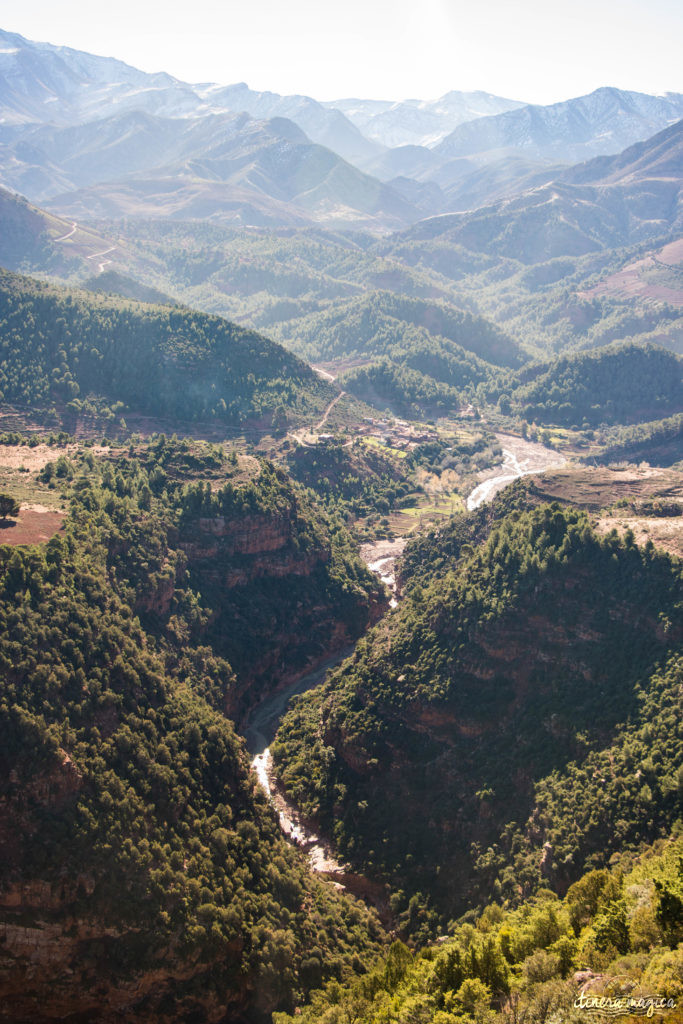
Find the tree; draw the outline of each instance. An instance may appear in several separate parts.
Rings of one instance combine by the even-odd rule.
[[[5,519],[9,517],[13,517],[18,515],[20,507],[18,502],[11,495],[4,493],[0,493],[0,518]]]
[[[275,435],[280,435],[285,433],[288,425],[287,412],[283,405],[279,404],[274,410],[272,418],[272,427]]]

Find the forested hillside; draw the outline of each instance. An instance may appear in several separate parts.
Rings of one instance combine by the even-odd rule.
[[[584,353],[561,357],[546,365],[532,365],[518,373],[519,386],[512,392],[512,408],[528,421],[595,426],[601,423],[629,423],[663,418],[679,411],[683,402],[683,360],[672,353],[653,345],[643,346],[630,344],[599,349]]]
[[[208,420],[231,425],[270,416],[278,406],[293,419],[310,416],[324,407],[334,393],[303,362],[266,338],[221,319],[187,309],[147,305],[116,298],[62,290],[5,272],[0,273],[0,392],[4,401],[33,409],[67,408],[73,416],[89,412],[87,402],[123,403],[133,413],[191,421]]]
[[[612,430],[608,435],[608,443],[598,459],[604,464],[626,460],[635,463],[646,461],[656,465],[667,466],[679,461],[683,448],[683,412],[661,420],[643,423],[629,427],[620,427]]]
[[[612,852],[668,832],[676,814],[681,743],[675,712],[681,680],[680,650],[681,566],[675,559],[613,533],[598,539],[584,514],[555,505],[509,513],[477,548],[479,514],[466,521],[462,537],[447,532],[443,549],[438,535],[422,547],[436,572],[425,571],[409,590],[401,606],[359,644],[354,655],[319,689],[299,699],[281,728],[274,755],[287,791],[332,834],[343,856],[403,891],[396,901],[407,927],[421,934],[489,896],[514,900],[545,882],[564,889],[588,866],[603,864]]]
[[[311,1005],[295,1017],[277,1016],[278,1024],[367,1024],[384,1019],[432,1021],[439,1024],[485,1020],[495,1024],[555,1020],[575,1024],[603,1008],[632,1020],[648,1015],[678,1022],[683,988],[680,971],[681,903],[683,896],[683,845],[680,838],[659,841],[636,857],[622,856],[612,870],[592,870],[572,885],[563,900],[547,889],[511,911],[491,902],[482,914],[454,927],[439,943],[414,952],[398,941],[370,974],[341,989],[333,984],[315,994]]]
[[[40,472],[47,486],[56,481],[72,495],[65,530],[41,547],[0,547],[0,664],[4,680],[0,711],[2,798],[0,802],[0,929],[4,940],[1,1020],[41,1022],[76,1014],[85,1019],[112,1020],[122,1013],[138,1021],[259,1020],[273,1008],[290,1008],[325,977],[343,977],[373,955],[382,939],[379,926],[363,907],[312,880],[301,856],[283,841],[274,815],[249,773],[245,750],[225,712],[239,714],[241,698],[278,683],[283,657],[292,671],[314,661],[361,631],[380,588],[351,550],[343,530],[336,528],[272,467],[207,446],[159,439],[151,447],[132,450],[117,460],[96,456],[86,447],[75,460],[63,455]],[[287,610],[286,652],[271,617]]]
[[[466,33],[452,3],[332,11],[296,1],[264,17],[256,5],[172,5],[128,18],[120,5],[90,26],[102,53],[117,34],[99,35],[109,13],[129,32],[127,55],[196,75],[195,82],[0,30],[0,1024],[603,1024],[613,1017],[683,1024],[683,120],[679,87],[670,0],[659,10],[566,18],[563,33],[536,10],[474,11]],[[645,50],[657,64],[658,96],[604,86],[545,106],[536,101],[601,70],[647,77]],[[473,53],[494,87],[522,100],[454,90]],[[293,89],[327,81],[329,101],[275,92],[278,76]],[[384,82],[386,100],[358,94],[370,80]],[[415,93],[431,82],[440,99],[390,99]]]
[[[493,325],[482,318],[444,304],[401,296],[388,292],[377,292],[336,304],[331,310],[289,323],[288,331],[292,347],[303,355],[315,359],[331,359],[359,355],[392,355],[394,359],[414,357],[429,360],[430,348],[447,352],[464,364],[469,359],[470,374],[479,360],[501,366],[516,367],[524,360],[518,344]]]
[[[452,414],[458,411],[465,401],[463,393],[431,376],[413,369],[406,363],[398,363],[386,357],[349,371],[341,376],[340,382],[346,391],[370,405],[382,410],[389,409],[393,414],[412,419],[421,419]]]
[[[346,510],[354,516],[385,512],[401,502],[415,487],[409,480],[410,465],[406,465],[406,460],[398,459],[374,446],[357,439],[351,445],[338,441],[310,447],[301,445],[289,450],[286,457],[288,471],[294,479],[317,492],[331,508]]]

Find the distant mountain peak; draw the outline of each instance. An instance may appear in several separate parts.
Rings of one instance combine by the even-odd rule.
[[[481,117],[520,107],[523,103],[480,91],[470,93],[452,90],[435,100],[407,99],[400,101],[384,101],[351,99],[328,102],[324,105],[337,109],[346,115],[364,134],[385,146],[392,148],[408,145],[434,146],[459,124]]]

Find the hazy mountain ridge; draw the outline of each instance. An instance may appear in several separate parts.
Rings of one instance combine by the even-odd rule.
[[[581,160],[605,153],[615,153],[638,141],[655,133],[683,116],[683,95],[669,93],[662,97],[610,88],[600,88],[590,94],[547,106],[532,105],[463,125],[457,128],[436,147],[437,155],[450,158],[521,150],[536,159],[577,163]]]
[[[339,110],[331,110],[310,97],[301,95],[283,96],[270,92],[260,92],[252,90],[244,83],[224,87],[212,86],[205,90],[197,86],[197,91],[212,108],[248,113],[256,119],[287,118],[295,122],[314,142],[331,148],[345,159],[355,164],[381,153],[382,147],[364,136]]]
[[[191,86],[165,74],[149,75],[118,61],[44,43],[33,43],[14,33],[0,33],[0,136],[3,183],[37,201],[76,189],[118,180],[120,176],[168,168],[176,174],[178,160],[203,159],[221,149],[223,130],[231,128],[241,143],[248,111],[257,120],[251,131],[258,134],[264,119],[270,129],[289,142],[295,134],[301,147],[313,143],[312,162],[344,165],[339,154],[368,159],[382,149],[367,139],[338,111],[327,110],[310,97],[283,97],[270,93],[257,93],[244,86]],[[340,166],[336,181],[324,184],[323,194],[309,199],[310,207],[322,202],[321,219],[338,217],[343,224],[358,222],[382,230],[419,217],[402,197],[378,183],[374,187],[377,196],[366,203],[369,182],[356,168]],[[302,223],[308,219],[305,211],[277,209],[251,195],[226,196],[225,208],[252,223]],[[206,186],[198,199],[194,188],[190,216],[206,216],[221,210]],[[117,201],[114,193],[95,213],[100,216],[135,213],[135,199]],[[143,212],[164,215],[162,199],[150,203],[150,192],[169,192],[168,185],[145,186]],[[209,179],[221,180],[215,168],[192,167],[193,178],[209,171]],[[366,204],[359,220],[355,215],[355,202]],[[323,159],[316,146],[330,147],[330,156]],[[321,181],[307,184],[303,191],[319,188]],[[282,200],[275,189],[268,192],[269,199]],[[396,209],[383,212],[383,201]]]
[[[66,47],[30,41],[15,33],[0,31],[0,99],[2,103],[2,124],[49,123],[67,125],[102,116],[104,111],[119,113],[134,108],[170,115],[189,112],[197,106],[197,98],[192,87],[165,73],[148,74],[115,59],[100,57]]]
[[[62,46],[29,40],[16,33],[0,31],[0,98],[5,108],[3,123],[17,124],[50,122],[65,125],[125,112],[133,108],[173,117],[227,112],[246,112],[259,120],[285,116],[299,125],[314,142],[331,147],[346,159],[363,160],[375,155],[387,146],[436,143],[462,122],[520,107],[522,103],[482,92],[465,93],[454,90],[433,101],[412,100],[400,101],[344,100],[321,103],[307,95],[287,95],[250,89],[247,84],[186,83],[167,73],[148,74],[114,58],[98,56]]]
[[[285,118],[257,122],[245,114],[222,113],[200,118],[162,118],[140,110],[74,126],[27,126],[19,137],[0,145],[0,155],[6,184],[61,213],[82,218],[128,216],[245,217],[251,223],[306,224],[318,219],[383,230],[415,221],[420,215],[399,192],[358,170],[325,147],[312,144],[300,128]]]
[[[472,212],[433,218],[416,225],[401,237],[424,241],[439,238],[477,251],[511,257],[526,263],[534,263],[564,255],[574,256],[679,232],[683,226],[683,210],[681,206],[681,177],[675,170],[683,165],[683,121],[679,121],[655,136],[630,148],[616,157],[599,157],[558,174],[554,180],[510,198]]]
[[[341,111],[368,137],[389,148],[414,145],[427,147],[434,146],[459,124],[482,117],[493,115],[524,106],[522,102],[501,97],[480,91],[464,92],[453,90],[435,100],[408,99],[403,101],[383,101],[356,99],[345,99],[325,102],[323,106]]]
[[[436,101],[339,100],[322,104],[312,98],[254,91],[246,85],[187,84],[165,73],[149,75],[116,60],[31,41],[13,33],[0,33],[0,167],[4,183],[38,202],[97,185],[97,193],[76,197],[76,207],[66,202],[60,209],[82,213],[93,202],[95,216],[164,216],[225,217],[249,224],[301,224],[309,220],[376,231],[394,230],[427,216],[484,205],[489,201],[547,180],[548,164],[572,164],[587,157],[616,152],[683,117],[683,96],[672,93],[659,97],[609,88],[542,108],[482,93],[450,92]],[[286,165],[254,168],[243,180],[235,180],[222,158],[225,131],[241,148],[245,133],[273,135],[304,148],[294,171]],[[183,184],[187,194],[169,206],[161,196],[170,192],[168,174],[202,181]],[[320,177],[297,190],[287,178],[299,174],[304,163],[319,167]],[[230,185],[221,202],[211,180]],[[136,186],[121,178],[145,173],[146,182]],[[324,147],[336,156],[323,158],[318,147]]]
[[[601,88],[588,95],[546,106],[518,105],[515,109],[465,121],[430,149],[424,145],[406,144],[386,150],[363,165],[364,169],[387,181],[403,174],[436,184],[444,191],[444,209],[475,209],[500,195],[515,194],[532,185],[555,178],[561,165],[573,165],[601,155],[612,155],[665,129],[683,116],[683,94],[669,93],[661,97],[610,88]]]

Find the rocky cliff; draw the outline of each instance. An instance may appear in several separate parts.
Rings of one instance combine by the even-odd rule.
[[[232,682],[225,686],[221,710],[238,721],[263,696],[310,670],[358,638],[389,606],[384,586],[362,563],[347,532],[281,471],[252,459],[249,465],[251,478],[237,485],[229,481],[196,479],[169,497],[172,506],[163,519],[143,515],[108,538],[108,559],[111,571],[135,589],[130,598],[148,628],[170,645],[171,656],[182,659],[188,647],[205,647],[228,663]]]
[[[237,681],[225,712],[239,720],[259,697],[294,680],[348,645],[379,618],[389,605],[381,583],[354,560],[351,551],[342,552],[338,538],[323,530],[302,544],[300,516],[280,512],[276,514],[246,513],[231,517],[200,517],[182,528],[177,539],[191,586],[198,589],[209,611],[202,633],[232,666]]]

